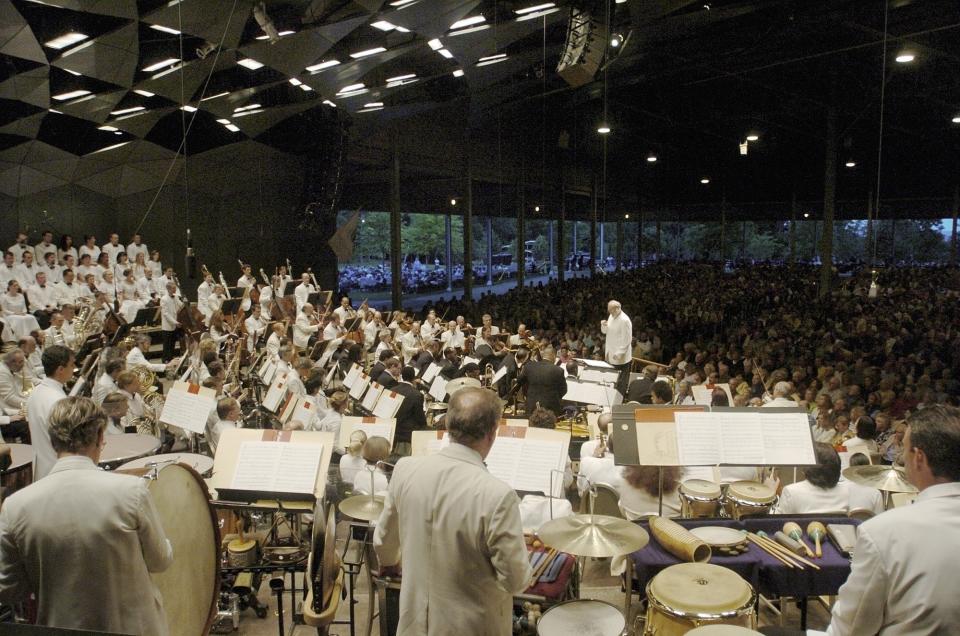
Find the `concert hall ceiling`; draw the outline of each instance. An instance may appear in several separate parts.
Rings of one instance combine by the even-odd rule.
[[[510,140],[504,153],[525,166],[524,179],[546,188],[563,166],[605,174],[610,201],[711,208],[719,199],[758,206],[791,198],[814,201],[822,195],[825,124],[828,105],[837,107],[841,163],[838,190],[841,200],[863,201],[876,184],[882,76],[884,113],[883,198],[907,200],[916,214],[938,216],[957,183],[960,104],[960,4],[954,0],[889,0],[886,18],[889,37],[884,45],[884,2],[857,0],[651,0],[556,2],[554,6],[533,0],[0,0],[0,194],[15,198],[70,184],[111,196],[147,191],[161,184],[178,152],[197,155],[249,140],[297,155],[310,142],[325,143],[331,128],[347,127],[351,144],[348,184],[371,183],[371,192],[380,193],[389,158],[375,139],[415,118],[426,147],[422,122],[467,128],[479,154]],[[609,8],[611,30],[623,43],[604,60],[606,68],[581,87],[572,87],[556,74],[572,7],[590,9],[602,24]],[[604,145],[596,132],[605,101],[611,132]],[[487,179],[516,180],[517,170],[508,167],[492,177]],[[462,175],[462,160],[445,167],[450,177]],[[416,181],[416,161],[405,161],[406,175]],[[358,196],[348,186],[347,194],[382,206],[383,198]],[[916,56],[909,64],[894,61],[903,50]],[[439,200],[448,195],[444,185],[432,193]],[[449,148],[450,156],[462,157],[465,148]]]

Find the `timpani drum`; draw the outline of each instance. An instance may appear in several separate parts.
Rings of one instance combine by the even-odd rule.
[[[683,518],[695,518],[720,517],[722,498],[722,491],[719,485],[710,481],[699,479],[690,479],[681,483],[678,490],[681,504],[681,514]]]
[[[537,636],[620,636],[625,628],[625,618],[618,608],[604,601],[583,599],[563,602],[555,605],[543,613],[537,624]]]
[[[151,435],[133,434],[125,434],[105,435],[103,448],[100,455],[99,466],[107,470],[112,470],[127,462],[154,454],[161,446],[161,441]]]
[[[168,453],[148,456],[129,461],[119,466],[118,470],[126,470],[158,467],[175,463],[187,465],[203,477],[208,479],[212,474],[214,459],[204,455],[191,453]]]
[[[171,636],[193,636],[207,634],[216,611],[219,589],[219,536],[214,512],[209,503],[209,493],[201,477],[189,467],[181,464],[169,464],[156,469],[136,469],[124,472],[145,477],[165,533],[173,548],[174,562],[166,571],[150,575],[160,592]]]
[[[687,636],[760,636],[761,632],[738,626],[730,625],[716,624],[714,625],[708,625],[699,627],[687,632]]]
[[[725,507],[730,517],[740,520],[743,516],[768,514],[777,502],[778,498],[774,489],[762,483],[754,481],[737,481],[729,484],[725,496]]]
[[[33,462],[36,455],[31,445],[12,443],[7,445],[11,452],[11,464],[0,476],[0,484],[5,488],[5,496],[8,497],[15,492],[31,484],[33,479]]]
[[[724,567],[703,563],[682,563],[665,568],[649,582],[646,588],[648,606],[646,617],[645,636],[673,636],[684,634],[697,627],[710,624],[726,624],[752,629],[756,628],[756,617],[754,609],[756,594],[750,585],[736,573]]]

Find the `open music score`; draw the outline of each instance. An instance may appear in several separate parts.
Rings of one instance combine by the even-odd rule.
[[[361,407],[369,412],[373,412],[377,403],[381,396],[384,390],[384,387],[375,381],[371,381],[369,386],[361,402]]]
[[[372,411],[376,417],[387,419],[394,418],[403,401],[404,397],[392,391],[384,390],[381,394],[374,408]]]
[[[231,489],[239,491],[281,493],[291,495],[305,495],[312,496],[323,452],[323,446],[319,444],[293,444],[286,442],[256,441],[241,442],[236,470],[231,483]]]
[[[442,402],[447,395],[446,386],[448,382],[442,375],[436,375],[433,379],[428,392],[435,400]]]
[[[204,434],[208,415],[217,405],[216,392],[212,389],[186,382],[176,381],[167,393],[163,408],[159,419],[161,423],[176,426],[188,431],[199,434]]]
[[[582,382],[575,380],[567,379],[567,391],[563,397],[564,400],[601,406],[614,406],[623,403],[623,396],[612,386],[589,382]]]
[[[504,365],[494,373],[491,381],[491,385],[494,386],[507,375],[508,371],[507,367]]]
[[[266,395],[263,399],[262,406],[269,411],[276,413],[285,397],[288,372],[278,373],[274,379],[269,388]]]
[[[442,370],[440,366],[433,362],[431,362],[426,368],[423,372],[421,379],[425,384],[429,384],[433,382],[434,378],[436,378],[440,372]]]
[[[349,396],[354,399],[357,400],[361,399],[371,382],[371,378],[365,373],[360,373],[359,376],[355,378],[349,391]]]
[[[351,434],[356,430],[361,430],[366,434],[368,439],[375,436],[383,437],[392,443],[394,438],[396,423],[396,418],[391,418],[387,419],[372,417],[344,416],[341,421],[340,436],[340,446],[345,448],[349,443]]]
[[[308,426],[316,413],[316,406],[310,397],[306,396],[295,395],[287,401],[285,408],[281,411],[280,417],[281,422],[286,423],[292,421],[300,421],[305,427]]]
[[[696,405],[710,406],[712,401],[712,389],[708,388],[704,385],[696,385],[690,387],[693,398]],[[733,405],[734,401],[729,383],[719,383],[713,386],[722,389],[727,396],[729,405]]]
[[[352,388],[355,382],[360,376],[362,373],[362,369],[359,364],[353,363],[350,369],[343,379],[343,384],[348,390]]]

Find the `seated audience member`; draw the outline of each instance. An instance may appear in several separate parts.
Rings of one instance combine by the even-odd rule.
[[[778,514],[801,514],[835,512],[845,513],[853,509],[868,509],[877,514],[883,512],[883,503],[881,493],[875,489],[861,487],[848,481],[840,482],[841,468],[839,455],[834,448],[827,444],[815,443],[815,453],[818,465],[805,467],[805,480],[784,487],[775,511]]]

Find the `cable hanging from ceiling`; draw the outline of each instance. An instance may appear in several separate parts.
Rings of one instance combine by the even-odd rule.
[[[879,126],[877,156],[877,168],[875,190],[874,218],[873,239],[871,262],[871,267],[875,267],[878,249],[879,222],[882,170],[882,159],[885,105],[885,89],[887,81],[886,75],[888,40],[888,29],[889,3],[884,2],[884,19],[881,72]]]

